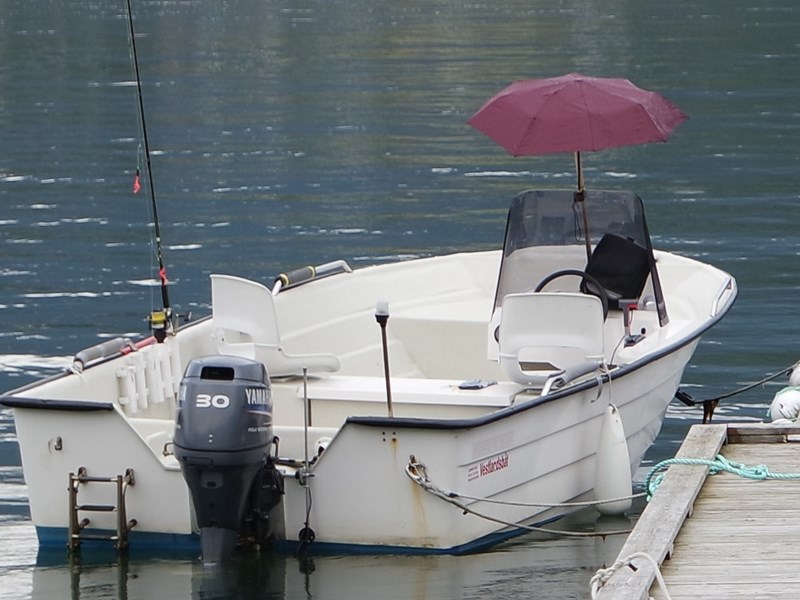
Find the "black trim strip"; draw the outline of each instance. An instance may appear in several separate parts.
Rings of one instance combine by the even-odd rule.
[[[41,410],[52,410],[76,412],[110,411],[114,409],[114,404],[107,402],[51,399],[33,398],[9,396],[0,396],[0,404],[12,408],[32,409]]]

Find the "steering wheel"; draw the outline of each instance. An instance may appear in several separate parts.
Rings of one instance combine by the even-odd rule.
[[[592,288],[586,287],[590,289],[596,289],[598,293],[594,294],[601,300],[604,322],[607,316],[609,308],[609,300],[607,292],[597,279],[583,271],[576,269],[565,269],[554,272],[547,276],[535,287],[534,292],[540,292],[547,284],[556,279],[565,276],[575,276],[580,277],[588,283]]]

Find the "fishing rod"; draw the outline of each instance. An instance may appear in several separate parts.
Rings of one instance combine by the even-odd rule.
[[[172,311],[169,298],[168,283],[163,257],[157,204],[153,179],[151,159],[145,116],[141,80],[139,69],[131,4],[131,0],[126,0],[129,29],[129,36],[130,48],[136,83],[138,106],[147,172],[147,177],[152,208],[154,230],[163,308],[162,310],[153,310],[149,318],[151,328],[158,342],[163,342],[168,331],[172,328]],[[138,184],[139,169],[137,164],[136,183]]]

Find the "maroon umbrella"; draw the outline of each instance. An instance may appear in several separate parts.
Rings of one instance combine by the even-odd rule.
[[[666,141],[671,132],[687,118],[681,110],[658,94],[643,90],[625,79],[598,78],[574,73],[558,77],[517,81],[491,98],[469,119],[468,123],[501,145],[514,156],[522,156],[569,152],[575,152],[579,192],[584,190],[580,152],[651,142]]]

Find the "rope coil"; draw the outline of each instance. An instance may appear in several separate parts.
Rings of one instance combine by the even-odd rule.
[[[772,473],[766,465],[748,466],[744,464],[729,460],[720,454],[713,460],[689,458],[675,458],[662,461],[650,469],[645,480],[645,486],[648,502],[662,483],[665,472],[661,473],[657,472],[673,464],[692,465],[700,465],[709,467],[709,475],[715,475],[721,472],[727,472],[745,478],[756,480],[789,480],[800,479],[800,473]]]

